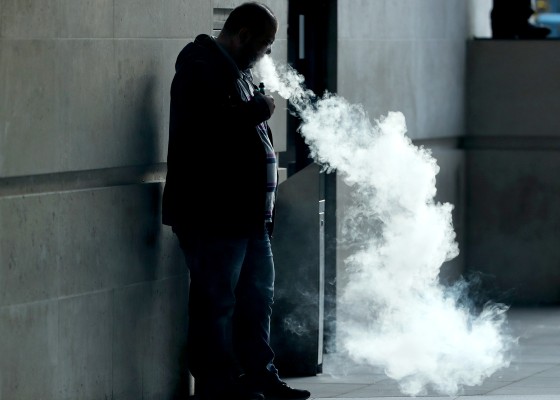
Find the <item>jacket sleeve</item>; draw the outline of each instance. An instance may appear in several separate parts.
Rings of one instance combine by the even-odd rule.
[[[204,116],[221,120],[221,122],[227,125],[240,126],[249,125],[253,127],[270,118],[271,114],[263,95],[255,91],[253,98],[248,102],[241,101],[235,96],[231,96],[227,86],[228,82],[223,75],[216,71],[216,67],[204,61],[196,61],[182,72],[184,74],[179,89],[182,96],[187,96],[186,104],[189,108],[190,114],[194,116]]]

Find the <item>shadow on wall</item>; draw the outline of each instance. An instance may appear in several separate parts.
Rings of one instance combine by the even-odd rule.
[[[134,109],[131,115],[132,121],[125,126],[130,126],[130,131],[125,133],[128,147],[124,150],[130,153],[132,160],[139,160],[143,165],[153,164],[159,162],[158,157],[161,152],[158,127],[161,126],[156,110],[161,109],[160,99],[157,95],[156,84],[156,76],[152,74],[145,77],[139,82],[134,82],[137,88],[130,88],[131,82],[124,86],[129,92],[128,96],[140,95],[135,99],[131,99],[131,104]]]
[[[122,324],[120,330],[122,337],[117,339],[117,346],[122,344],[117,360],[122,360],[123,365],[114,367],[122,372],[119,383],[113,383],[123,389],[114,393],[123,398],[187,398],[190,388],[185,363],[185,353],[188,319],[188,276],[182,253],[174,235],[161,221],[161,201],[163,184],[159,183],[140,184],[141,190],[131,204],[119,204],[124,221],[123,239],[132,243],[124,247],[136,252],[137,256],[129,258],[136,261],[127,267],[128,272],[141,278],[140,282],[124,289],[122,302],[125,306],[121,312]],[[149,75],[142,79],[126,82],[127,96],[138,96],[129,100],[130,111],[127,132],[116,132],[125,138],[123,151],[129,153],[127,159],[138,160],[147,167],[160,161],[160,121],[158,112],[160,108],[156,75]]]

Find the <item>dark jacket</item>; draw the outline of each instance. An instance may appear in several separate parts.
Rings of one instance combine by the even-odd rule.
[[[169,139],[166,182],[163,195],[162,214],[164,224],[170,225],[184,233],[232,237],[242,237],[264,234],[264,222],[266,187],[266,154],[256,126],[270,118],[270,111],[262,95],[256,92],[249,102],[243,101],[236,82],[241,76],[237,68],[218,46],[214,39],[206,35],[200,35],[180,52],[175,66],[176,71],[171,88]]]

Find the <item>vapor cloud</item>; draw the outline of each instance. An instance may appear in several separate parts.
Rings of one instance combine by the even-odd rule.
[[[450,395],[458,393],[464,385],[478,385],[495,372],[509,365],[509,351],[515,340],[505,333],[507,306],[488,303],[482,310],[476,311],[466,306],[467,302],[459,301],[464,294],[464,281],[451,288],[440,284],[438,276],[443,263],[456,257],[459,252],[451,219],[452,205],[435,202],[436,182],[439,167],[428,149],[415,146],[408,137],[405,119],[402,113],[393,112],[372,122],[363,108],[333,94],[318,97],[304,86],[302,76],[288,66],[277,66],[268,55],[256,66],[256,73],[269,90],[290,101],[292,109],[302,120],[300,130],[310,148],[313,158],[327,170],[335,170],[352,189],[353,205],[345,214],[343,240],[353,243],[356,250],[346,261],[348,281],[339,298],[337,326],[343,349],[353,361],[383,367],[388,376],[398,380],[403,393],[411,395],[423,394],[428,388]]]

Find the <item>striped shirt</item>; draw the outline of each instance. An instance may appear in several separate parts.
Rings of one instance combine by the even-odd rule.
[[[266,120],[257,126],[257,130],[264,147],[266,154],[266,174],[267,178],[266,187],[265,212],[264,219],[265,222],[272,222],[273,211],[275,203],[277,187],[277,161],[274,149],[268,134],[268,126]],[[242,97],[243,101],[247,102],[251,100],[254,95],[255,86],[253,82],[252,74],[250,70],[239,71],[239,77],[236,83],[238,90]],[[235,66],[234,62],[226,51],[216,42],[218,46],[222,51],[225,57]]]
[[[265,213],[264,217],[266,222],[271,222],[275,202],[277,186],[277,161],[275,151],[268,135],[268,126],[266,120],[257,126],[257,130],[264,147],[266,154],[267,181],[266,188]],[[250,70],[241,72],[242,78],[237,80],[237,84],[242,94],[245,101],[250,101],[254,94],[255,88]]]

